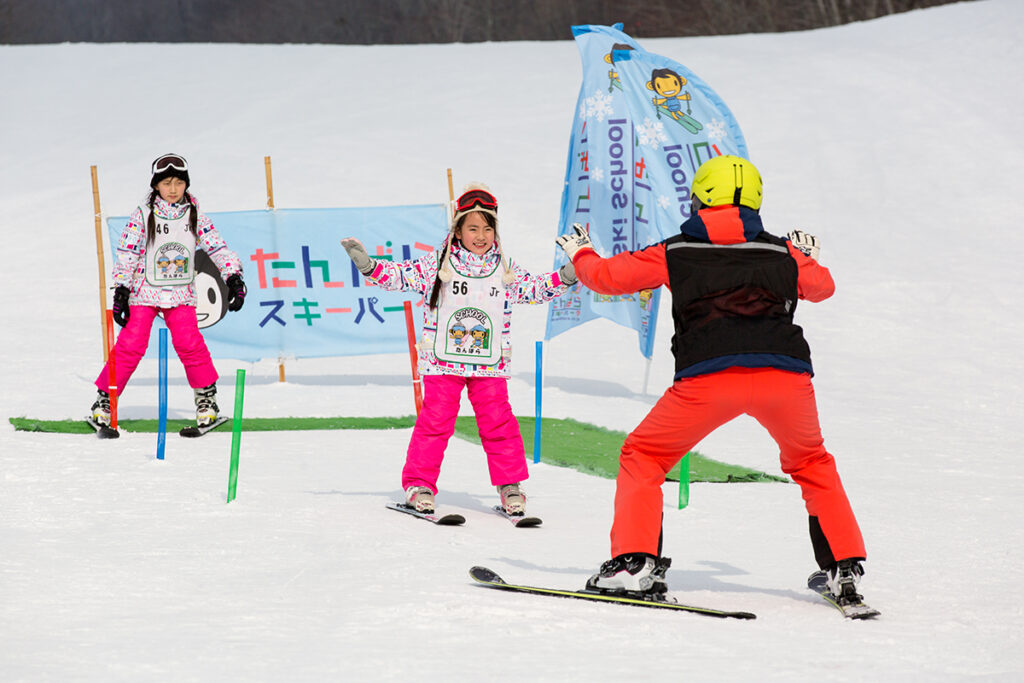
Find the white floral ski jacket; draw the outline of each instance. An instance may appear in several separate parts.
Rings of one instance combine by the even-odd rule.
[[[112,269],[113,286],[127,286],[131,291],[128,305],[141,305],[168,308],[184,305],[196,306],[196,294],[192,284],[165,286],[155,286],[148,284],[145,276],[146,230],[143,208],[148,200],[148,193],[132,213],[119,239],[116,254],[117,258]],[[199,201],[189,192],[197,209],[197,247],[203,249],[217,267],[223,280],[236,273],[241,274],[243,270],[239,256],[230,250],[208,217],[199,211]],[[177,219],[191,209],[187,201],[171,204],[157,196],[154,202],[154,212],[158,218]]]
[[[538,304],[547,302],[565,293],[570,288],[562,283],[557,272],[534,276],[510,258],[508,264],[513,277],[512,282],[505,285],[505,294],[501,341],[503,354],[499,362],[492,366],[452,363],[437,359],[433,352],[437,326],[437,310],[429,309],[428,302],[438,269],[439,251],[435,251],[416,260],[398,262],[376,259],[376,266],[367,279],[384,289],[391,291],[414,291],[423,295],[423,333],[418,348],[418,367],[421,375],[434,374],[460,375],[470,377],[508,377],[511,354],[510,324],[512,304]],[[457,271],[478,277],[493,271],[501,256],[496,246],[484,255],[477,255],[465,249],[456,240],[450,255]]]

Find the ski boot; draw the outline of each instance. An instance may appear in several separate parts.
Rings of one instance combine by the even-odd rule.
[[[96,401],[91,405],[91,419],[98,425],[109,427],[111,422],[111,408],[110,397],[108,393],[98,389]]]
[[[517,516],[523,516],[525,512],[526,495],[520,490],[519,483],[513,483],[496,487],[501,499],[502,506],[508,515]]]
[[[196,416],[197,426],[201,428],[212,425],[217,420],[219,413],[219,408],[216,402],[216,398],[217,392],[215,383],[205,387],[194,389],[194,397],[196,408]]]
[[[590,591],[621,594],[633,594],[644,599],[661,599],[668,590],[665,578],[666,573],[671,564],[671,559],[658,557],[644,553],[621,554],[604,563],[597,574],[593,575],[587,582],[586,589]]]
[[[411,486],[406,491],[406,505],[418,512],[430,514],[434,513],[435,507],[434,494],[429,488],[422,486]]]
[[[826,570],[826,586],[834,600],[841,605],[862,603],[863,598],[857,591],[857,586],[864,571],[860,562],[855,559],[845,559],[839,561],[832,567]]]

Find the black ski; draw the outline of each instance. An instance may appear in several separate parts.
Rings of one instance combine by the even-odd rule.
[[[634,606],[682,611],[720,618],[755,619],[756,615],[748,612],[726,611],[676,603],[673,598],[656,598],[644,597],[634,594],[612,594],[589,591],[568,590],[511,584],[507,583],[493,571],[476,565],[469,572],[474,581],[486,586],[509,591],[556,597],[569,598]]]
[[[97,422],[90,416],[86,418],[87,423],[96,431],[98,439],[110,439],[119,438],[119,431],[109,426]]]
[[[210,431],[229,421],[229,417],[218,417],[214,422],[209,425],[201,427],[199,426],[190,426],[183,428],[179,431],[180,436],[188,438],[197,438],[204,435]]]
[[[859,595],[855,599],[845,598],[837,600],[827,588],[827,575],[825,571],[816,571],[809,576],[807,583],[808,588],[816,592],[827,602],[838,610],[846,617],[852,619],[869,619],[880,615],[879,611],[866,605]]]
[[[451,513],[443,515],[439,515],[432,513],[426,513],[418,511],[411,507],[403,503],[387,502],[386,507],[390,509],[405,513],[430,522],[434,524],[448,526],[455,526],[464,524],[466,520],[462,515]]]
[[[537,517],[528,517],[521,513],[517,515],[508,513],[503,506],[495,505],[492,509],[500,515],[511,522],[514,526],[524,528],[540,526],[543,520]]]

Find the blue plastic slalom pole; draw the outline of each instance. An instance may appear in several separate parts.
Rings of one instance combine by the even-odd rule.
[[[543,375],[542,371],[543,363],[543,341],[536,341],[536,363],[535,386],[535,418],[534,441],[534,463],[539,463],[541,455],[541,430],[542,408],[542,397]]]
[[[158,365],[159,369],[158,390],[158,414],[157,459],[164,460],[167,425],[168,397],[168,347],[167,338],[168,330],[162,326],[159,330],[159,360]]]

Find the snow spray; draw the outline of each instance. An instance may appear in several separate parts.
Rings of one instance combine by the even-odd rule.
[[[236,498],[238,466],[239,459],[243,404],[245,375],[245,370],[240,368],[236,372],[235,393],[231,453],[227,500],[228,504]]]
[[[168,350],[167,331],[166,327],[160,327],[159,332],[158,388],[158,418],[157,449],[156,458],[164,461],[167,425],[168,377]]]
[[[542,383],[543,375],[542,371],[543,363],[543,341],[536,341],[536,348],[535,394],[535,417],[534,440],[534,463],[539,463],[541,454],[541,426],[542,404]]]

